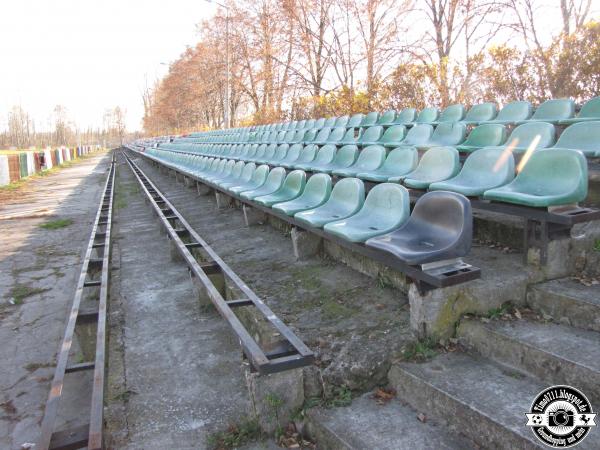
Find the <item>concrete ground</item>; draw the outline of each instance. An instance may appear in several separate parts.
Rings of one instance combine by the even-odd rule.
[[[32,180],[15,191],[0,191],[0,343],[0,449],[20,449],[23,444],[36,442],[53,372],[53,367],[73,297],[85,245],[88,241],[94,216],[98,207],[111,156],[103,152],[82,160],[71,166],[45,177]],[[55,230],[44,229],[39,226],[55,219],[67,219],[73,222]],[[58,421],[59,426],[70,420],[69,411],[62,411]],[[65,395],[70,396],[77,393],[66,388]],[[85,383],[85,379],[80,378],[76,383]]]

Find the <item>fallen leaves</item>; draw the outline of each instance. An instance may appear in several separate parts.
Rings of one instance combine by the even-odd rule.
[[[570,278],[575,281],[576,281],[585,286],[588,287],[599,285],[600,285],[600,279],[592,277],[588,277],[584,275],[580,275],[578,276],[574,276]]]
[[[304,439],[298,431],[294,423],[290,422],[279,436],[277,442],[280,447],[285,448],[296,448],[307,449],[311,450],[316,449],[316,445],[312,442],[308,440]]]
[[[396,397],[396,393],[395,389],[391,388],[378,388],[374,393],[373,397],[379,405],[384,405]]]

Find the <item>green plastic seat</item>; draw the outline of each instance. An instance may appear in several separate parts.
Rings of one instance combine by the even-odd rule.
[[[295,199],[272,205],[272,209],[281,213],[291,216],[299,212],[315,208],[320,206],[325,203],[331,194],[332,185],[331,177],[326,174],[321,173],[313,175],[309,178],[301,194]]]
[[[515,127],[503,146],[499,146],[505,148],[509,146],[513,147],[512,151],[517,154],[524,153],[539,135],[539,141],[536,147],[536,149],[546,148],[552,146],[555,142],[555,137],[556,133],[554,125],[544,122],[531,122],[529,123],[525,123]]]
[[[220,186],[223,186],[223,184],[231,182],[235,182],[240,179],[243,169],[246,164],[242,161],[238,161],[234,164],[233,168],[228,176],[214,181],[214,182]]]
[[[290,147],[289,144],[283,144],[279,145],[272,159],[273,163],[273,164],[277,164],[283,160],[284,160]]]
[[[256,164],[252,162],[250,163],[246,163],[243,168],[240,175],[237,179],[226,180],[222,180],[219,184],[222,188],[227,189],[231,187],[244,184],[250,182],[251,179],[256,169]]]
[[[285,202],[295,199],[301,194],[305,187],[306,181],[306,173],[301,170],[294,170],[287,175],[281,187],[273,193],[262,196],[254,197],[254,201],[265,206],[272,206],[273,204]]]
[[[405,108],[397,114],[394,120],[393,124],[407,125],[411,125],[415,121],[417,116],[417,112],[415,108]]]
[[[498,146],[503,145],[506,141],[507,136],[506,127],[502,124],[493,124],[487,123],[475,127],[469,134],[464,142],[456,147],[459,151],[467,152],[471,152],[484,147],[491,146]]]
[[[307,144],[311,143],[315,140],[318,133],[318,129],[314,128],[305,132],[305,133],[301,141],[299,141],[299,142]]]
[[[433,133],[434,129],[432,125],[428,124],[418,124],[410,128],[405,137],[399,144],[401,146],[417,146],[429,141]]]
[[[537,122],[544,122],[556,124],[563,120],[573,118],[575,111],[575,102],[571,99],[550,99],[542,103],[536,110],[531,118],[518,123]]]
[[[530,159],[513,181],[507,185],[499,188],[489,190],[484,193],[484,198],[491,200],[518,204],[535,207],[547,207],[573,204],[582,201],[587,197],[588,187],[588,175],[587,162],[584,155],[580,151],[567,149],[543,149],[532,153]]]
[[[332,144],[328,144],[320,148],[317,152],[315,157],[312,161],[305,163],[299,163],[294,165],[295,168],[303,170],[316,171],[318,167],[327,165],[333,162],[336,155],[336,146]]]
[[[342,139],[336,144],[339,145],[351,145],[356,144],[357,139],[355,136],[356,132],[355,128],[348,128]]]
[[[329,199],[323,204],[316,208],[296,213],[294,216],[299,222],[310,227],[322,227],[327,223],[350,217],[361,209],[364,203],[365,197],[364,185],[362,181],[356,178],[346,178],[337,182],[333,188]]]
[[[433,147],[444,146],[454,146],[463,142],[466,134],[466,126],[464,123],[456,122],[444,122],[437,125],[433,133],[427,142],[414,145],[421,150],[425,150]]]
[[[289,163],[281,163],[280,165],[287,168],[294,169],[299,165],[300,165],[312,162],[316,156],[316,152],[318,148],[315,144],[306,146],[301,150],[297,159]]]
[[[304,148],[302,144],[293,144],[288,150],[285,157],[277,162],[278,165],[286,167],[286,164],[290,164],[297,160],[300,154],[300,151]]]
[[[450,105],[443,110],[436,121],[431,123],[437,124],[444,123],[451,123],[460,121],[464,118],[465,114],[465,107],[460,104],[454,104]]]
[[[361,113],[356,113],[358,114],[355,114],[351,117],[346,125],[347,128],[355,128],[359,127],[364,117],[365,116]]]
[[[367,128],[357,140],[357,145],[362,146],[376,145],[378,140],[380,139],[383,133],[383,126],[373,126],[368,128]]]
[[[252,156],[252,161],[254,161],[258,163],[262,160],[265,154],[267,148],[267,144],[261,144],[257,149],[256,153]]]
[[[268,165],[259,165],[254,171],[249,181],[240,183],[229,187],[227,189],[234,194],[238,194],[242,192],[251,190],[256,189],[262,185],[263,185],[269,173],[269,169]]]
[[[393,125],[396,117],[396,111],[394,110],[389,110],[385,112],[379,117],[379,118],[376,123],[376,125],[387,126]]]
[[[424,109],[419,113],[414,122],[418,124],[423,123],[429,124],[434,123],[437,121],[439,114],[439,110],[435,107],[429,107]]]
[[[375,145],[367,147],[361,151],[355,163],[346,168],[334,170],[332,174],[342,177],[354,177],[359,173],[375,171],[382,166],[386,158],[386,150],[383,146]]]
[[[213,178],[218,178],[222,174],[225,169],[225,165],[227,164],[227,160],[223,159],[219,159],[217,163],[212,165],[209,171],[202,174],[201,177],[205,180],[209,181]]]
[[[496,117],[497,113],[497,105],[491,102],[481,103],[482,104],[473,105],[468,111],[462,121],[466,124],[478,124],[481,122],[492,120]]]
[[[290,142],[291,143],[296,143],[303,142],[304,139],[307,134],[307,130],[302,129],[300,130],[294,130],[294,135]]]
[[[589,121],[600,121],[600,95],[587,101],[582,107],[577,117],[559,120],[559,124],[564,125],[569,125],[575,123]]]
[[[515,165],[514,158],[512,154],[503,155],[503,150],[499,148],[482,148],[474,152],[466,159],[462,168],[458,175],[446,181],[431,183],[428,190],[439,190],[456,192],[469,197],[481,196],[487,190],[505,185],[513,180],[515,175]]]
[[[323,127],[325,126],[326,119],[324,118],[320,118],[316,120],[312,128],[318,130]]]
[[[231,175],[236,163],[236,161],[232,160],[226,160],[225,164],[222,171],[218,174],[211,176],[207,177],[206,179],[211,182],[217,184],[219,180],[224,179],[230,176]]]
[[[303,129],[311,129],[315,127],[316,119],[308,119],[310,120],[306,120],[305,125],[304,123]]]
[[[426,189],[432,183],[446,180],[455,176],[460,171],[459,153],[454,147],[434,147],[424,153],[416,169],[413,171],[401,177],[393,177],[388,180],[392,182],[402,181],[405,186],[417,189]]]
[[[377,182],[386,182],[389,178],[401,176],[413,171],[417,166],[419,158],[417,149],[413,147],[399,147],[390,152],[381,167],[373,171],[367,172],[361,172],[357,174],[357,177],[361,179]]]
[[[322,128],[331,128],[335,126],[335,123],[337,119],[336,117],[328,117],[330,118],[326,118]]]
[[[267,164],[271,163],[273,159],[278,146],[277,144],[272,144],[268,145],[263,156],[258,160],[255,162],[262,163],[267,163]]]
[[[363,242],[370,238],[387,233],[403,225],[407,220],[410,214],[410,203],[408,191],[400,185],[391,183],[382,183],[373,187],[368,194],[362,208],[355,214],[345,219],[327,223],[323,226],[325,231],[352,242]]]
[[[359,154],[358,147],[355,145],[345,145],[336,152],[333,161],[327,164],[323,163],[311,163],[312,170],[318,172],[331,173],[335,170],[343,169],[349,167],[354,164]]]
[[[387,148],[394,148],[400,145],[406,134],[406,129],[404,125],[394,125],[387,128],[377,143],[378,145],[382,145]]]
[[[367,127],[371,127],[377,125],[377,122],[379,117],[379,113],[377,112],[371,112],[367,114],[366,114],[361,122],[359,126],[364,128]]]
[[[560,148],[572,149],[581,151],[584,155],[592,157],[600,152],[600,121],[592,121],[588,122],[579,122],[567,127],[560,136],[555,145],[549,148],[555,149]]]
[[[241,191],[239,195],[243,198],[251,200],[257,197],[269,195],[279,190],[282,186],[286,176],[286,170],[278,166],[270,171],[264,183],[253,189]]]
[[[532,115],[533,107],[529,101],[514,101],[507,104],[502,108],[494,119],[480,122],[481,123],[489,123],[514,124],[526,120]]]
[[[328,144],[336,144],[340,142],[343,138],[346,132],[346,128],[344,127],[335,127],[331,132],[325,143]]]
[[[314,139],[314,140],[310,142],[312,144],[323,145],[327,143],[328,138],[331,133],[331,128],[322,128],[318,133]]]

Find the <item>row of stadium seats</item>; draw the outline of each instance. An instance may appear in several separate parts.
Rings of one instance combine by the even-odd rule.
[[[366,196],[364,182],[357,178],[344,178],[333,185],[331,176],[322,172],[309,177],[303,170],[294,170],[288,173],[281,166],[271,169],[266,165],[187,156],[150,149],[147,154],[199,179],[216,186],[247,201],[270,208],[294,219],[306,228],[322,228],[326,232],[352,242],[364,243],[368,246],[389,252],[408,265],[416,265],[465,256],[470,251],[472,236],[472,215],[470,203],[464,196],[450,192],[430,192],[418,199],[411,214],[409,196],[406,187],[393,183],[381,183],[371,189]]]
[[[554,125],[547,122],[529,122],[516,126],[509,135],[504,124],[484,124],[476,126],[467,136],[467,126],[462,123],[442,123],[434,127],[428,124],[420,124],[408,129],[403,125],[394,125],[384,131],[382,126],[371,126],[356,138],[353,129],[337,128],[322,128],[318,133],[314,130],[285,133],[282,141],[277,140],[259,143],[211,144],[196,143],[181,139],[171,143],[160,143],[159,148],[195,152],[205,155],[221,155],[248,160],[268,161],[274,157],[276,153],[285,151],[287,145],[297,149],[304,145],[324,146],[329,145],[339,146],[352,145],[362,148],[375,145],[391,148],[411,146],[423,151],[438,146],[455,146],[460,152],[469,153],[481,148],[490,146],[506,148],[510,145],[513,153],[522,154],[535,143],[535,149],[552,148],[565,148],[578,150],[590,157],[600,157],[600,121],[590,121],[569,125],[556,140],[557,131]],[[288,133],[294,134],[290,140],[286,140]]]
[[[516,125],[531,122],[546,122],[558,125],[569,125],[574,123],[600,120],[600,97],[595,97],[584,104],[579,113],[575,116],[575,102],[571,99],[553,99],[543,102],[535,111],[531,103],[526,101],[515,101],[507,104],[499,112],[495,103],[484,103],[472,106],[468,111],[463,105],[458,104],[450,105],[441,112],[435,107],[426,108],[419,112],[414,108],[406,108],[399,112],[391,110],[381,114],[374,112],[349,116],[305,120],[249,127],[190,134],[187,138],[197,142],[229,143],[252,142],[291,142],[298,137],[293,132],[304,131],[305,133],[311,131],[317,132],[323,128],[362,129],[374,126],[380,126],[384,128],[395,125],[403,125],[409,127],[420,124],[437,125],[443,123],[461,123],[465,125],[497,124]]]
[[[547,149],[534,152],[519,173],[515,175],[515,162],[512,153],[501,147],[488,147],[474,151],[466,160],[461,168],[458,151],[452,147],[434,147],[426,151],[420,159],[417,150],[412,147],[399,147],[388,153],[383,146],[369,146],[360,153],[355,146],[345,146],[338,150],[332,144],[318,149],[313,145],[294,152],[294,160],[286,160],[290,152],[273,155],[272,159],[256,159],[230,158],[226,156],[203,156],[158,149],[148,149],[147,153],[162,161],[175,164],[180,168],[193,173],[203,173],[208,176],[237,178],[244,173],[248,180],[257,172],[255,181],[260,183],[256,188],[261,187],[271,166],[275,166],[278,172],[285,174],[285,169],[300,170],[380,183],[400,183],[409,188],[435,191],[439,190],[455,192],[466,196],[536,207],[548,207],[566,205],[581,202],[587,197],[588,187],[587,161],[580,151],[569,149]],[[252,170],[251,174],[243,170]]]

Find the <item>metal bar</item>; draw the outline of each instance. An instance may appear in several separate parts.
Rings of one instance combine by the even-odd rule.
[[[194,275],[198,278],[205,288],[209,297],[221,316],[225,318],[239,339],[244,353],[255,370],[261,373],[273,373],[295,367],[301,367],[311,364],[314,360],[314,354],[256,295],[217,254],[196,232],[176,209],[130,158],[127,154],[123,153],[130,167],[158,215],[170,238]],[[208,263],[213,271],[217,265],[219,271],[244,294],[247,298],[261,313],[290,345],[295,349],[296,353],[292,364],[287,361],[283,364],[277,361],[269,360],[258,344],[239,320],[202,267],[208,268],[207,263],[199,263],[190,252],[179,236],[181,230],[186,230],[191,239],[201,245],[211,261]],[[165,217],[164,211],[161,205],[166,205],[170,214],[176,216],[180,224],[177,231]],[[156,192],[159,200],[155,199],[150,195],[148,185]]]
[[[90,370],[95,368],[95,363],[93,362],[82,362],[84,363],[80,363],[72,365],[67,367],[65,372],[68,373],[83,371]]]
[[[76,323],[89,319],[89,312],[80,311],[80,307],[82,296],[89,270],[93,266],[102,266],[102,273],[98,312],[93,312],[98,318],[98,332],[97,339],[104,336],[105,329],[106,307],[110,245],[110,237],[113,197],[113,190],[115,175],[115,156],[113,153],[110,169],[105,184],[86,251],[67,324],[58,355],[55,371],[41,426],[41,435],[39,444],[36,448],[42,449],[57,448],[65,449],[74,448],[82,448],[80,444],[87,445],[89,449],[100,450],[102,445],[103,405],[103,393],[93,387],[89,425],[77,428],[75,435],[72,431],[54,432],[55,423],[64,383],[64,377],[68,370],[69,353],[71,349]],[[95,379],[102,380],[103,385],[105,359],[104,354],[104,339],[96,344]],[[99,247],[97,241],[103,237],[103,259],[95,259],[91,257],[92,250]],[[101,217],[107,214],[108,220],[105,231],[98,232]],[[85,438],[80,436],[85,427]]]

